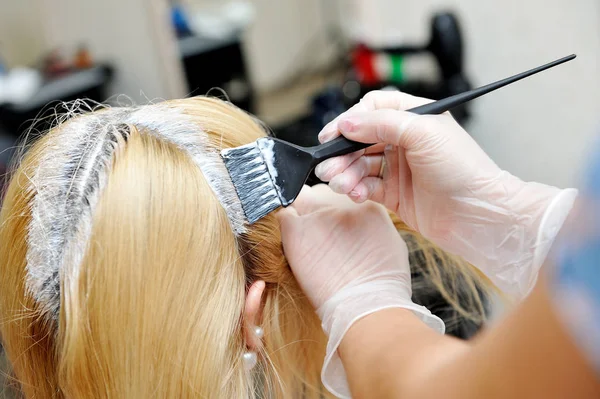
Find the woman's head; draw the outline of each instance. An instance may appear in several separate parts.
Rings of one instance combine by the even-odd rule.
[[[319,389],[318,370],[292,370],[308,383],[302,388],[277,359],[289,356],[312,358],[299,368],[317,365],[324,343],[314,316],[310,314],[283,256],[276,223],[272,215],[244,231],[232,205],[223,207],[223,199],[228,193],[226,171],[217,165],[218,149],[246,144],[266,134],[259,124],[248,115],[226,103],[215,99],[199,98],[131,109],[107,109],[76,117],[52,130],[32,146],[13,178],[5,200],[0,234],[2,335],[17,378],[27,396],[45,396],[55,391],[71,397],[238,397],[249,396],[253,375],[245,370],[242,355],[250,347],[244,325],[245,295],[252,282],[263,279],[266,283],[260,322],[265,330],[264,349],[254,374],[261,374],[273,394],[280,389]],[[269,355],[268,350],[279,345],[280,352]]]
[[[283,255],[278,225],[272,214],[250,227],[244,225],[242,212],[218,150],[247,144],[266,134],[262,126],[246,113],[220,100],[200,97],[135,108],[103,109],[74,117],[54,128],[31,146],[12,177],[0,216],[0,331],[16,380],[26,397],[327,397],[319,379],[326,343],[318,318],[297,285]],[[419,271],[437,287],[451,287],[442,293],[457,308],[452,282],[443,281],[442,276],[463,277],[471,284],[478,280],[466,264],[438,250],[411,232],[403,232],[422,264]],[[258,352],[258,365],[248,372],[242,358],[246,351]],[[258,341],[250,332],[256,324],[264,329],[264,338]],[[479,301],[477,294],[465,297]]]

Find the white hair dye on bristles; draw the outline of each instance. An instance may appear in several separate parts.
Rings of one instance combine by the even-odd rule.
[[[276,184],[276,178],[278,175],[277,169],[275,167],[275,155],[274,148],[275,142],[271,139],[267,139],[263,140],[257,140],[257,144],[260,150],[268,169],[270,175],[272,180],[273,180],[273,184]]]
[[[207,136],[190,117],[178,109],[160,104],[134,108],[117,108],[95,113],[81,115],[62,124],[59,132],[49,137],[45,151],[34,174],[30,178],[35,193],[31,209],[31,219],[28,232],[27,273],[26,287],[40,305],[43,315],[57,322],[60,305],[60,285],[61,275],[74,276],[64,282],[76,282],[80,264],[87,249],[91,235],[94,210],[106,183],[115,150],[129,139],[129,125],[133,125],[143,134],[150,134],[174,145],[187,153],[203,173],[208,183],[227,213],[232,228],[236,236],[246,232],[244,213],[228,173],[220,157],[218,150],[210,145]]]

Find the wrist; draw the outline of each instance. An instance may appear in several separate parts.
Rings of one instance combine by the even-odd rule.
[[[556,187],[535,182],[526,182],[514,176],[507,172],[503,172],[500,178],[501,188],[503,195],[495,201],[495,205],[503,208],[508,222],[522,227],[529,237],[536,237],[539,226],[547,209],[555,197],[560,194],[562,190]]]
[[[496,178],[492,186],[488,186],[481,190],[480,201],[474,206],[469,203],[464,206],[477,209],[461,221],[461,228],[457,228],[451,246],[457,248],[456,252],[485,273],[504,293],[517,298],[522,298],[528,293],[535,282],[540,267],[556,235],[572,206],[576,193],[574,189],[564,190],[548,185],[532,182],[525,182],[503,170]]]
[[[535,182],[525,182],[507,173],[505,187],[510,188],[506,191],[512,200],[509,204],[512,218],[508,223],[520,227],[523,232],[523,243],[527,244],[523,248],[531,247],[531,259],[528,265],[532,268],[533,281],[537,275],[537,272],[543,263],[554,240],[571,210],[577,195],[577,189],[563,189]],[[533,285],[530,279],[529,289]]]
[[[414,304],[407,293],[405,284],[396,280],[366,282],[352,287],[345,288],[336,294],[316,310],[322,322],[322,326],[328,337],[328,343],[322,373],[322,380],[325,387],[334,394],[340,397],[349,397],[350,393],[343,365],[338,353],[338,349],[343,339],[351,327],[360,320],[372,314],[394,308],[404,309],[416,316],[423,322],[439,333],[443,333],[445,328],[443,321],[424,307]]]

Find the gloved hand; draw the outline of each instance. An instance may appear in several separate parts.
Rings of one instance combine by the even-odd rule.
[[[325,161],[316,168],[317,177],[328,182],[334,191],[348,195],[358,203],[369,199],[379,202],[398,214],[406,223],[447,251],[461,256],[480,269],[505,293],[518,297],[524,297],[535,283],[539,269],[555,237],[571,208],[577,193],[574,189],[563,190],[538,183],[526,183],[499,168],[449,114],[420,116],[402,110],[422,105],[430,101],[398,92],[378,91],[369,93],[355,106],[325,127],[319,136],[320,142],[327,142],[341,134],[355,141],[380,144],[359,152]],[[379,175],[384,161],[383,176]]]
[[[355,321],[367,315],[383,309],[396,307],[410,309],[427,324],[439,332],[444,333],[444,322],[424,307],[414,304],[411,299],[411,278],[406,245],[396,230],[384,207],[374,203],[355,204],[346,197],[333,193],[325,184],[311,188],[305,187],[293,205],[278,212],[285,255],[299,284],[316,309],[328,338],[327,351],[322,373],[322,380],[328,390],[340,397],[349,397],[350,393],[341,361],[337,353],[337,349],[344,335]]]

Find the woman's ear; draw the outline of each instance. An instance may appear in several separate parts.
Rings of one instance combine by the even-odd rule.
[[[260,342],[262,337],[262,328],[260,328],[262,308],[262,298],[265,288],[265,281],[261,280],[257,280],[251,285],[248,291],[246,298],[243,318],[244,322],[243,328],[244,330],[244,336],[249,349],[253,350],[260,346]]]

